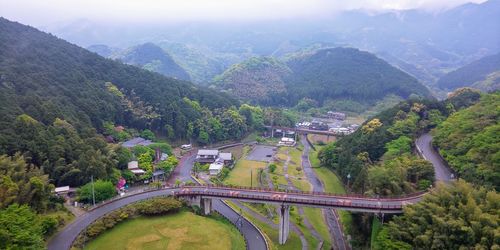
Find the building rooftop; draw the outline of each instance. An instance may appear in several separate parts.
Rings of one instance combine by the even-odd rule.
[[[210,164],[209,169],[210,170],[218,170],[222,169],[224,165],[223,164],[222,162],[217,162]]]
[[[229,161],[227,160],[232,160],[232,153],[228,152],[223,152],[219,153],[219,158],[221,158],[222,160]]]
[[[68,192],[70,191],[70,186],[63,186],[61,187],[56,187],[54,191],[55,193]]]
[[[217,156],[219,153],[219,151],[217,150],[199,149],[201,150],[198,150],[198,155],[210,155]]]

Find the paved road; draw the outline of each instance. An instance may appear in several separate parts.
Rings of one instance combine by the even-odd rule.
[[[420,136],[416,141],[417,150],[422,154],[423,158],[431,162],[434,167],[435,171],[435,176],[437,181],[443,181],[448,182],[453,180],[452,173],[445,163],[441,156],[439,154],[431,145],[432,140],[432,136],[428,133],[427,133]]]
[[[263,236],[256,227],[247,220],[243,218],[240,218],[239,221],[241,224],[240,230],[245,238],[247,243],[247,248],[251,250],[259,250],[266,249],[267,245]],[[191,176],[191,171],[195,161],[196,157],[196,150],[192,150],[189,154],[185,155],[181,160],[178,166],[171,177],[168,181],[169,184],[175,183],[175,180],[178,179],[183,182],[190,181],[194,181]],[[213,200],[212,205],[213,209],[218,212],[231,221],[235,226],[240,215],[220,200],[216,199],[218,200]]]
[[[333,241],[332,243],[335,247],[335,249],[342,249],[340,250],[348,249],[348,245],[346,243],[342,229],[340,225],[339,218],[335,212],[331,209],[324,209],[323,211],[328,227],[329,227],[331,236]],[[302,165],[307,178],[313,187],[313,191],[317,191],[324,192],[324,186],[322,182],[321,182],[312,168],[309,157],[310,146],[305,135],[301,136],[301,141],[304,146],[304,150],[302,156]]]

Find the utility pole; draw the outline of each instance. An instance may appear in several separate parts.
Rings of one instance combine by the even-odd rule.
[[[253,173],[252,168],[250,172],[251,172],[251,187],[253,187]]]
[[[95,192],[94,188],[93,175],[91,175],[91,181],[92,193],[93,205],[95,208]]]

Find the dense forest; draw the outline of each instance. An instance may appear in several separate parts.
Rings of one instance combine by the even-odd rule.
[[[215,79],[215,86],[247,101],[261,104],[283,106],[296,106],[300,101],[311,100],[320,106],[328,102],[343,100],[367,105],[371,105],[389,95],[393,95],[406,99],[413,94],[424,97],[431,97],[430,92],[414,78],[384,61],[369,53],[350,48],[326,48],[287,55],[282,61],[268,57],[252,58],[233,66]]]
[[[189,83],[169,78],[144,70],[106,59],[48,34],[39,31],[33,28],[9,21],[5,19],[0,19],[0,46],[4,49],[0,50],[0,114],[3,118],[0,124],[0,131],[8,129],[17,116],[25,113],[44,124],[50,124],[57,118],[63,119],[74,125],[78,131],[85,127],[102,128],[103,121],[113,121],[118,124],[134,127],[141,130],[147,128],[159,133],[166,134],[168,128],[172,128],[176,138],[186,138],[187,134],[188,121],[195,121],[203,116],[188,100],[192,100],[208,110],[223,109],[238,105],[237,101],[223,94],[207,89],[201,89]]]
[[[487,56],[475,61],[449,73],[441,77],[436,84],[440,89],[453,90],[462,87],[472,87],[487,91],[498,90],[500,87],[500,52],[498,54]]]
[[[466,109],[454,113],[435,129],[433,142],[439,149],[441,154],[448,163],[450,167],[456,171],[460,177],[470,182],[493,188],[500,191],[500,91],[490,94],[484,95],[479,102]]]
[[[460,180],[449,185],[441,184],[429,194],[424,197],[423,201],[405,208],[403,216],[398,216],[384,226],[374,242],[372,249],[388,250],[397,249],[500,249],[499,233],[500,223],[500,194],[492,190],[476,187],[464,181]]]
[[[236,64],[232,66],[221,75],[216,77],[214,80],[216,85],[220,86],[224,92],[230,93],[244,100],[256,103],[267,104],[280,103],[280,101],[275,98],[286,92],[286,88],[284,78],[292,72],[285,64],[272,57],[253,57],[239,64]],[[281,100],[281,102],[285,102],[285,100]]]

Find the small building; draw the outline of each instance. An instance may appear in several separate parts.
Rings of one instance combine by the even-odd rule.
[[[117,132],[122,132],[126,129],[122,126],[117,126],[113,128],[115,129],[114,130]]]
[[[221,161],[227,166],[232,165],[233,163],[232,153],[228,152],[221,152],[220,151],[218,160],[215,161]]]
[[[132,148],[139,145],[144,146],[148,146],[152,144],[153,143],[151,140],[147,140],[143,138],[139,137],[136,137],[127,141],[123,142],[122,146],[126,148]]]
[[[328,125],[326,123],[319,121],[316,120],[312,121],[309,127],[310,130],[314,130],[327,131],[328,129]]]
[[[283,136],[278,144],[278,146],[288,146],[292,147],[296,144],[294,139],[292,138],[284,137]]]
[[[210,164],[209,169],[210,176],[211,175],[215,175],[219,174],[224,166],[224,163],[221,161],[217,161],[215,162]]]
[[[327,117],[330,118],[338,120],[345,120],[346,118],[346,114],[341,112],[328,111],[327,113]]]
[[[145,172],[144,170],[139,168],[138,163],[138,161],[132,161],[128,163],[128,170],[129,170],[133,173],[137,175],[141,175],[146,173]]]
[[[197,162],[204,163],[213,163],[217,159],[219,155],[219,151],[217,150],[204,149],[200,149],[197,154],[196,159]]]
[[[77,191],[76,190],[76,189],[69,186],[60,186],[62,187],[57,187],[54,189],[54,193],[59,196],[70,196]]]

